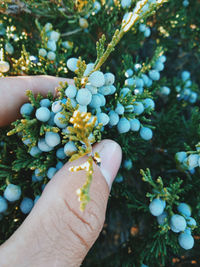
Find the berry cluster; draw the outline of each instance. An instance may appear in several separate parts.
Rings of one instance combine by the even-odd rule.
[[[151,31],[150,27],[149,27],[144,24],[140,24],[139,27],[139,31],[143,33],[145,38],[146,36],[147,38],[150,37],[151,33]]]
[[[190,102],[192,104],[196,103],[198,96],[197,92],[196,92],[192,90],[193,84],[190,78],[190,72],[188,71],[183,71],[181,74],[181,80],[182,80],[180,84],[175,87],[177,94],[178,101],[179,100],[184,100]]]
[[[191,217],[191,208],[185,203],[180,203],[177,208],[179,214],[174,214],[172,215],[167,212],[166,205],[166,201],[159,198],[156,198],[150,203],[149,208],[150,212],[152,215],[157,217],[157,222],[158,220],[159,225],[163,226],[165,224],[169,223],[169,226],[172,231],[176,233],[179,233],[178,241],[180,246],[186,250],[191,249],[194,245],[194,239],[191,234],[191,231],[196,227],[196,223],[195,219]]]

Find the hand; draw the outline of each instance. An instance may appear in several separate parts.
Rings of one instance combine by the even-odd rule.
[[[90,190],[90,195],[91,199],[83,213],[79,208],[80,204],[75,191],[82,186],[86,179],[85,172],[70,173],[68,168],[72,165],[78,165],[85,161],[86,157],[80,159],[71,163],[66,163],[63,168],[59,170],[50,182],[46,186],[40,198],[26,219],[13,235],[0,247],[0,257],[1,267],[8,267],[12,266],[21,267],[47,267],[55,266],[62,267],[80,266],[84,258],[93,244],[96,240],[103,226],[109,193],[112,183],[118,171],[121,161],[121,149],[119,145],[113,141],[109,140],[103,140],[98,144],[94,145],[93,150],[99,152],[102,162],[100,167],[94,164],[94,170],[93,179]],[[18,110],[23,103],[27,101],[25,94],[25,90],[29,89],[36,93],[40,93],[45,94],[49,91],[54,92],[54,88],[58,85],[59,81],[67,81],[72,84],[74,81],[65,79],[48,76],[29,76],[25,77],[0,78],[0,126],[3,126],[16,119]]]

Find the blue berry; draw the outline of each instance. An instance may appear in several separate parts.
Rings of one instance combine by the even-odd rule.
[[[155,199],[150,203],[149,207],[150,213],[154,216],[158,216],[162,214],[164,210],[163,204],[161,200],[157,198]]]
[[[50,167],[47,172],[47,177],[50,179],[52,179],[55,174],[57,171],[57,169],[53,167]]]
[[[144,105],[140,102],[134,102],[134,113],[138,115],[142,114],[144,110]]]
[[[134,69],[135,71],[139,71],[142,67],[143,66],[139,63],[137,63],[134,65]]]
[[[20,205],[20,210],[23,212],[21,213],[28,214],[30,212],[33,207],[34,204],[32,199],[25,197],[22,201]]]
[[[181,152],[177,152],[175,156],[175,159],[180,163],[182,163],[187,157],[187,153],[182,151]]]
[[[66,154],[64,152],[64,148],[59,148],[56,152],[56,154],[57,158],[61,159],[65,159],[66,158]]]
[[[98,92],[102,94],[103,95],[107,95],[111,94],[111,86],[107,86],[105,85],[101,87],[98,89]]]
[[[154,70],[161,71],[164,69],[164,64],[162,62],[158,61],[157,61],[154,67],[156,69]]]
[[[58,170],[62,168],[64,165],[60,160],[56,165],[56,169]]]
[[[131,130],[134,131],[139,131],[140,127],[140,121],[139,120],[135,118],[136,119],[131,119],[130,122]]]
[[[87,64],[84,74],[84,76],[88,76],[91,71],[93,70],[95,64],[94,63],[90,63],[88,64]]]
[[[185,81],[189,79],[190,77],[190,72],[186,71],[184,71],[181,73],[181,77],[183,81]]]
[[[160,56],[158,60],[163,63],[166,61],[166,57],[167,56],[163,55],[161,56]]]
[[[50,34],[49,38],[50,40],[54,40],[56,43],[58,41],[60,37],[60,33],[55,31],[51,31]]]
[[[125,85],[128,86],[134,86],[135,84],[135,79],[131,78],[129,78],[125,80]]]
[[[164,211],[161,215],[157,216],[157,220],[159,224],[160,225],[164,225],[166,221],[167,217],[167,213]]]
[[[39,200],[40,196],[41,195],[37,195],[34,200],[34,206],[38,200]]]
[[[177,208],[178,211],[182,214],[189,217],[190,215],[191,217],[191,210],[190,206],[185,203],[180,203]]]
[[[97,114],[98,122],[98,123],[102,123],[103,125],[104,126],[108,124],[109,122],[109,116],[105,113],[99,113]]]
[[[56,55],[53,51],[49,51],[47,55],[47,57],[49,60],[54,61],[56,57]]]
[[[129,0],[121,0],[121,4],[122,8],[129,8],[131,6],[131,2],[133,1]]]
[[[123,164],[123,167],[128,170],[130,170],[133,166],[132,160],[130,159],[126,160],[125,160]]]
[[[75,86],[71,85],[69,85],[65,91],[65,95],[70,98],[75,98],[75,97],[77,93],[77,88]]]
[[[191,217],[188,217],[187,220],[187,225],[191,227],[195,227],[197,224],[195,219]]]
[[[43,107],[47,107],[47,108],[51,105],[51,101],[48,99],[42,99],[40,102],[40,106]]]
[[[87,111],[87,106],[79,105],[78,109],[76,110],[80,110],[78,111],[82,112],[86,113]]]
[[[123,115],[125,110],[123,105],[119,103],[118,102],[116,109],[115,107],[115,112],[120,115]]]
[[[130,91],[130,89],[125,87],[126,88],[122,88],[120,91],[120,97],[122,95],[124,98]]]
[[[13,202],[19,200],[21,195],[21,187],[13,184],[9,184],[6,188],[4,192],[4,198],[11,202]]]
[[[147,75],[143,74],[141,76],[142,80],[143,78],[144,85],[146,85],[147,86],[149,82],[149,77]]]
[[[183,249],[188,250],[192,248],[193,248],[194,244],[194,237],[193,239],[192,235],[185,233],[181,233],[178,238],[179,245],[183,248]]]
[[[120,119],[117,125],[117,130],[118,128],[119,133],[125,133],[129,131],[130,129],[130,124],[129,120],[128,120],[125,118],[120,118]]]
[[[59,112],[63,109],[62,104],[63,103],[59,100],[54,102],[53,103],[51,108],[54,113],[58,113]]]
[[[73,141],[69,141],[69,142],[65,144],[64,149],[65,154],[68,156],[72,156],[77,150],[77,149]]]
[[[45,137],[45,142],[46,142],[48,146],[53,147],[57,146],[61,141],[60,135],[58,133],[50,132],[46,132]]]
[[[21,141],[26,145],[30,145],[32,143],[30,139],[28,138],[24,140]]]
[[[190,168],[194,168],[198,166],[199,155],[197,154],[191,154],[190,156],[189,154],[187,161],[188,165]]]
[[[148,27],[147,26],[144,32],[144,36],[148,38],[151,34],[151,29]]]
[[[31,148],[30,152],[29,152],[31,156],[36,157],[43,152],[36,146],[35,146]]]
[[[145,32],[146,29],[146,25],[144,24],[140,24],[139,27],[139,31],[141,32]]]
[[[137,88],[140,88],[144,86],[144,82],[142,78],[136,77],[135,80],[135,84]]]
[[[97,71],[93,72],[89,77],[88,80],[91,84],[92,85],[98,87],[100,87],[104,85],[105,84],[105,80],[104,75],[101,71]]]
[[[115,76],[111,73],[106,73],[104,74],[105,84],[106,86],[111,85],[113,84],[115,80]]]
[[[153,133],[151,129],[147,127],[142,127],[140,130],[140,135],[142,139],[147,140],[147,141],[151,139],[153,135]]]
[[[74,72],[77,68],[78,69],[77,65],[78,59],[76,58],[69,58],[67,61],[67,66],[70,70]]]
[[[62,129],[66,127],[67,125],[67,123],[63,123],[61,120],[61,119],[65,119],[65,117],[62,113],[58,112],[54,117],[54,122],[57,126],[58,127]]]
[[[115,182],[119,183],[123,182],[124,178],[121,174],[117,174],[116,179],[115,177]]]
[[[88,105],[91,101],[92,100],[92,96],[91,92],[87,89],[85,88],[81,88],[83,89],[79,89],[77,94],[76,99],[78,103],[79,104],[84,106]]]
[[[30,103],[26,103],[22,105],[20,109],[21,116],[22,115],[30,116],[34,109],[32,105]]]
[[[186,221],[184,217],[180,215],[176,214],[175,214],[171,217],[170,224],[172,231],[175,231],[172,229],[174,229],[179,232],[182,231],[184,231],[186,227]]]
[[[97,94],[98,90],[97,87],[87,84],[85,88],[89,90],[92,94]]]
[[[165,86],[164,86],[160,88],[160,93],[164,95],[169,95],[171,91],[171,89],[169,87]]]
[[[143,104],[146,109],[148,108],[153,109],[155,108],[155,103],[151,98],[147,98],[143,100]]]
[[[51,114],[49,109],[45,107],[41,107],[37,109],[36,112],[36,117],[39,121],[46,122],[50,119]]]
[[[128,105],[126,106],[125,107],[125,111],[131,113],[135,110],[134,106],[132,105]]]
[[[56,43],[54,40],[48,40],[47,44],[47,48],[53,52],[55,52],[57,48]]]
[[[158,71],[154,70],[150,70],[149,72],[149,76],[152,80],[157,81],[160,79],[160,75]]]
[[[92,97],[92,99],[89,105],[90,107],[95,108],[95,109],[100,107],[102,104],[102,100],[100,96],[98,95],[100,94],[93,94]]]
[[[55,125],[54,120],[55,113],[51,111],[50,118],[47,123],[47,124],[51,126]]]
[[[109,125],[114,126],[118,124],[119,120],[119,116],[115,111],[111,110],[108,115],[109,115]]]
[[[49,152],[54,149],[53,148],[53,147],[48,146],[46,143],[44,138],[40,138],[42,139],[39,139],[38,143],[38,147],[41,151],[45,152]]]
[[[126,69],[125,76],[126,78],[130,78],[133,74],[133,70],[132,69],[128,69],[127,71]]]
[[[0,213],[2,213],[6,211],[8,207],[7,201],[5,200],[6,199],[1,196],[0,197]]]
[[[39,52],[39,56],[46,57],[47,53],[46,49],[42,48],[40,48],[38,54]]]

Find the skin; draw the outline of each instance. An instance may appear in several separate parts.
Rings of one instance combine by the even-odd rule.
[[[91,247],[96,240],[103,226],[108,198],[111,186],[120,166],[122,153],[119,145],[113,141],[109,140],[103,140],[98,144],[94,145],[93,150],[99,152],[102,161],[100,167],[94,164],[94,168],[93,181],[90,190],[90,195],[91,199],[84,212],[81,212],[79,208],[80,204],[75,191],[84,184],[86,178],[84,171],[72,173],[68,170],[71,165],[75,166],[85,162],[86,157],[77,160],[72,163],[67,163],[58,171],[45,188],[40,198],[21,226],[17,230],[0,248],[0,257],[1,267],[9,267],[13,266],[18,267],[45,267],[80,266],[83,260]],[[47,76],[29,76],[25,77],[18,77],[0,78],[0,127],[7,125],[19,116],[19,107],[28,100],[24,93],[28,89],[36,93],[41,92],[44,96],[49,91],[55,93],[55,88],[60,81],[68,81],[69,84],[73,84],[72,80]]]

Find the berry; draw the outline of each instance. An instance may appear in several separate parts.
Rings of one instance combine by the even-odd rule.
[[[142,80],[143,78],[144,85],[146,85],[147,86],[149,81],[149,77],[147,75],[143,74],[141,76]]]
[[[54,40],[48,40],[47,44],[47,48],[53,52],[55,52],[57,48],[56,43]]]
[[[41,107],[37,109],[35,115],[38,120],[43,122],[47,122],[50,118],[51,114],[49,109],[45,107]]]
[[[147,127],[142,127],[140,130],[140,135],[142,139],[147,140],[147,141],[151,139],[153,135],[153,133],[151,129]]]
[[[130,89],[125,87],[126,88],[122,88],[120,91],[120,97],[122,95],[124,98],[130,91]]]
[[[147,98],[143,100],[143,104],[146,109],[148,108],[153,109],[155,108],[155,103],[151,98]]]
[[[164,68],[164,64],[162,62],[158,61],[157,61],[154,67],[154,69],[158,71],[162,71]]]
[[[10,67],[9,63],[6,61],[2,61],[1,59],[0,64],[0,72],[5,73],[9,71]]]
[[[55,174],[57,171],[57,169],[53,167],[50,167],[47,172],[47,177],[50,179],[52,179]]]
[[[117,174],[117,175],[114,181],[118,183],[119,183],[123,182],[124,178],[121,174]]]
[[[123,167],[128,170],[130,170],[133,166],[132,160],[130,159],[126,160],[125,160],[123,164]]]
[[[47,99],[42,99],[40,102],[40,106],[43,107],[47,107],[47,108],[51,105],[51,101],[50,100],[46,98]]]
[[[88,76],[91,71],[93,70],[95,64],[94,63],[90,63],[88,64],[87,64],[84,74],[84,76]]]
[[[166,221],[167,215],[168,214],[164,211],[161,215],[157,216],[157,220],[159,224],[160,225],[164,225]]]
[[[182,214],[189,217],[190,215],[191,217],[191,210],[190,206],[185,203],[180,203],[177,208],[178,211]]]
[[[89,105],[90,107],[95,108],[99,108],[101,105],[102,104],[102,100],[100,96],[98,95],[100,94],[93,94],[92,97],[92,99]]]
[[[128,86],[134,86],[135,84],[135,80],[133,78],[129,78],[125,80],[125,85]]]
[[[0,198],[0,214],[6,211],[8,207],[7,201],[5,199],[5,197],[4,199],[1,195]]]
[[[50,60],[54,61],[56,57],[56,55],[53,51],[49,51],[47,55],[47,58]]]
[[[115,76],[111,73],[105,73],[104,76],[105,81],[105,85],[112,85],[113,84],[115,80]]]
[[[138,115],[142,114],[144,110],[144,105],[140,102],[134,102],[134,113]]]
[[[130,122],[131,130],[134,131],[139,131],[140,127],[140,121],[139,120],[135,118],[136,119],[131,119]]]
[[[175,229],[176,231],[177,232],[184,231],[186,227],[186,221],[184,217],[180,215],[176,214],[174,214],[171,218],[170,222],[170,226],[172,230],[172,231],[176,232],[174,231]]]
[[[106,102],[106,100],[105,96],[99,93],[97,95],[100,97],[101,101],[101,105],[102,107],[105,106]]]
[[[121,4],[122,8],[129,8],[131,6],[131,2],[133,1],[129,0],[121,0]]]
[[[99,113],[97,114],[98,122],[98,123],[102,123],[103,125],[104,126],[108,124],[109,122],[109,116],[105,113]]]
[[[111,94],[111,86],[103,86],[99,88],[98,91],[100,93],[103,95],[107,95]]]
[[[64,165],[60,160],[56,165],[56,169],[58,170],[62,168]]]
[[[137,88],[142,88],[144,86],[144,82],[143,79],[136,77],[135,80],[135,84]]]
[[[194,238],[192,237],[193,236],[187,233],[181,233],[178,238],[179,245],[183,248],[183,249],[188,250],[192,248],[193,248],[194,244]]]
[[[5,49],[8,54],[12,55],[14,52],[14,48],[11,43],[7,42],[5,45]]]
[[[109,125],[114,126],[118,124],[119,120],[119,116],[115,111],[111,110],[108,115],[109,115]]]
[[[54,102],[53,103],[51,108],[54,113],[57,113],[61,111],[63,107],[62,106],[62,102],[59,100]]]
[[[145,32],[146,29],[146,25],[144,24],[140,24],[139,27],[139,31],[141,32]]]
[[[57,127],[61,128],[65,128],[67,125],[67,123],[63,123],[61,120],[61,119],[65,119],[65,116],[59,112],[54,116],[54,122],[57,126]]]
[[[20,186],[15,185],[13,184],[9,184],[6,188],[4,192],[4,198],[11,202],[13,202],[19,200],[21,195],[21,190]]]
[[[142,67],[143,66],[139,63],[137,63],[134,65],[134,69],[135,71],[139,71]]]
[[[191,227],[195,227],[197,224],[195,219],[191,217],[188,217],[187,220],[187,225]]]
[[[70,70],[74,72],[77,68],[78,69],[77,65],[78,59],[76,58],[69,58],[67,61],[67,66]]]
[[[37,195],[34,200],[34,206],[38,200],[39,200],[40,196],[41,195]]]
[[[73,141],[69,141],[69,142],[65,144],[64,149],[65,154],[68,156],[72,156],[77,150],[77,149]]]
[[[57,42],[58,41],[60,37],[60,33],[55,31],[51,31],[50,34],[49,39],[54,41]]]
[[[152,80],[157,81],[160,79],[160,75],[158,71],[154,70],[150,70],[149,72],[149,76]]]
[[[58,133],[50,132],[46,132],[45,137],[45,142],[46,142],[48,146],[53,147],[57,146],[61,141],[60,135]]]
[[[57,158],[61,159],[65,159],[66,158],[66,154],[64,152],[64,148],[59,148],[56,152],[56,154]]]
[[[115,112],[120,115],[123,115],[125,110],[123,105],[119,103],[118,102],[116,109],[115,107]]]
[[[32,143],[30,139],[29,138],[21,141],[26,145],[30,145]]]
[[[40,48],[38,54],[40,55],[38,56],[46,57],[47,53],[46,49],[42,48]]]
[[[105,80],[104,75],[103,73],[99,71],[97,71],[93,72],[89,77],[88,80],[91,84],[92,85],[98,87],[100,87],[104,85],[105,84]]]
[[[32,199],[25,197],[22,201],[20,205],[20,210],[23,212],[21,213],[28,214],[30,212],[33,207],[34,204]]]
[[[65,91],[65,95],[70,98],[75,98],[77,92],[77,88],[75,86],[71,85],[69,85]]]
[[[32,114],[30,113],[32,113],[34,109],[32,105],[30,103],[26,103],[22,105],[20,109],[20,113],[21,115],[25,115],[28,116]]]
[[[53,147],[48,146],[45,141],[45,138],[40,138],[42,139],[39,139],[38,143],[38,147],[41,151],[45,152],[49,152],[54,149],[53,148]]]
[[[87,110],[87,106],[79,105],[78,109],[76,110],[79,110],[81,112],[85,112],[86,114]]]
[[[175,156],[176,161],[179,161],[177,162],[182,163],[187,157],[187,153],[182,151],[181,152],[177,152]]]
[[[150,203],[149,207],[150,213],[154,216],[158,216],[162,214],[164,210],[163,204],[161,200],[157,198],[155,199]]]
[[[147,38],[151,35],[151,31],[149,27],[146,27],[146,28],[144,32],[144,36]]]
[[[125,76],[127,78],[128,78],[132,76],[133,74],[133,70],[132,69],[128,69],[127,71],[126,69]]]
[[[171,89],[169,87],[165,86],[164,86],[160,88],[160,93],[164,95],[169,95],[171,91]]]
[[[78,104],[85,106],[89,104],[90,103],[92,99],[92,95],[91,93],[88,89],[84,88],[85,89],[79,89],[76,97],[76,102],[77,100]]]
[[[181,77],[183,81],[185,81],[189,79],[190,77],[190,72],[186,71],[184,71],[181,73]]]
[[[187,161],[188,165],[190,168],[194,168],[198,166],[199,155],[197,154],[191,154],[190,156],[189,154]]]
[[[166,62],[166,57],[167,56],[163,55],[161,56],[160,56],[158,60],[163,63]]]
[[[36,146],[35,146],[31,148],[30,152],[29,152],[31,156],[36,157],[41,153],[43,152]]]
[[[120,119],[117,125],[117,130],[118,128],[119,133],[125,133],[129,131],[130,129],[130,124],[129,120],[128,120],[125,118],[120,118]]]

